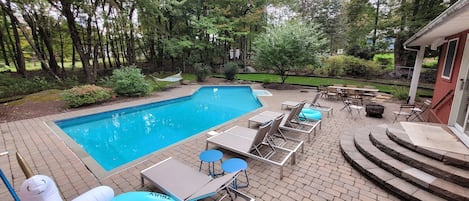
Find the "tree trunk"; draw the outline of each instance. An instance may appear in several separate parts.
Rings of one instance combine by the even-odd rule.
[[[93,48],[93,66],[92,64],[93,75],[95,75],[95,78],[93,79],[96,79],[97,73],[99,67],[98,56],[98,45],[95,45]]]
[[[135,4],[133,4],[129,12],[128,20],[130,23],[130,33],[127,43],[128,41],[127,48],[127,55],[128,55],[127,59],[129,64],[134,64],[136,63],[135,44],[134,27],[132,21],[133,16],[135,8]]]
[[[76,65],[76,48],[74,47],[72,47],[72,69],[71,67],[72,72],[74,72]]]
[[[9,1],[7,1],[8,5],[6,5],[2,2],[0,0],[0,5],[5,12],[10,18],[13,32],[13,35],[15,39],[14,47],[15,51],[15,59],[16,69],[18,73],[27,78],[27,74],[25,64],[25,60],[23,52],[21,45],[21,40],[18,32],[17,27],[19,23],[18,19],[14,15],[11,9],[11,6]]]
[[[403,43],[402,35],[405,29],[406,22],[407,18],[406,17],[406,13],[404,9],[405,3],[406,5],[406,0],[401,0],[401,7],[399,12],[401,16],[399,30],[397,34],[396,35],[394,45],[394,72],[397,72],[397,66],[402,66],[406,64],[403,60],[402,55],[404,54]]]
[[[95,9],[93,9],[88,15],[86,26],[86,30],[84,38],[85,38],[86,44],[85,42],[86,53],[89,57],[89,59],[92,59],[92,63],[91,68],[89,72],[89,76],[91,80],[92,83],[95,83],[97,80],[97,71],[99,67],[97,63],[96,64],[97,55],[94,55],[98,53],[98,52],[95,48],[98,46],[93,45],[93,25],[92,27],[93,17]]]
[[[98,42],[100,53],[101,54],[97,53],[101,56],[103,64],[103,68],[106,69],[107,69],[107,67],[104,55],[104,47],[102,38],[99,27],[96,19],[95,21],[96,29],[98,37]]]
[[[39,27],[39,33],[47,50],[49,57],[49,66],[53,73],[58,74],[60,67],[59,67],[57,62],[55,53],[54,48],[51,42],[51,33],[43,28]]]
[[[113,66],[110,54],[111,54],[110,47],[109,49],[109,44],[112,42],[109,35],[107,34],[106,48],[106,52],[107,58],[111,69],[112,67],[113,69]]]
[[[154,71],[157,71],[156,59],[155,42],[152,37],[151,39],[150,37],[149,45],[150,51],[149,55],[151,64],[154,66]]]
[[[2,54],[2,55],[4,59],[5,65],[7,66],[11,65],[9,63],[9,58],[8,58],[6,49],[5,45],[5,41],[3,36],[3,32],[1,28],[0,31],[0,47]]]
[[[10,26],[9,26],[6,14],[4,11],[3,13],[4,29],[7,30],[7,37],[8,41],[7,46],[8,52],[10,56],[15,57],[12,60],[15,67],[19,65],[18,64],[15,56],[12,55],[15,55],[15,44],[12,39],[12,37],[10,33],[10,31],[8,31]]]
[[[126,64],[127,56],[126,48],[125,47],[124,40],[119,40],[118,43],[120,45],[118,45],[120,52],[121,50],[122,55],[121,55],[123,60],[122,63],[125,64]],[[127,37],[121,35],[119,38],[124,39]]]
[[[64,65],[64,46],[63,35],[61,31],[59,32],[60,44],[60,58],[62,73],[61,73],[64,78],[66,75],[66,71]]]
[[[26,19],[27,19],[26,21],[29,25],[31,30],[32,40],[33,45],[37,48],[36,51],[36,56],[37,56],[39,60],[47,60],[46,56],[41,43],[40,42],[39,36],[37,33],[37,26],[29,16],[22,16]],[[41,63],[41,68],[45,73],[48,70],[46,66]]]
[[[84,73],[88,82],[93,82],[91,73],[89,69],[90,69],[89,58],[90,58],[88,54],[86,54],[80,38],[78,30],[76,26],[75,19],[74,15],[71,9],[71,6],[70,1],[66,0],[60,0],[60,1],[62,5],[62,13],[65,17],[66,18],[70,34],[73,44],[76,49],[76,50],[79,55],[81,60]]]
[[[120,53],[116,47],[115,42],[115,40],[111,40],[111,49],[114,56],[114,62],[116,67],[120,67],[121,63],[120,65]]]
[[[47,61],[48,59],[46,54],[44,50],[43,43],[41,43],[41,39],[46,40],[47,35],[43,34],[41,35],[40,31],[41,27],[37,23],[39,18],[37,14],[38,13],[33,12],[32,14],[23,14],[23,18],[29,26],[31,31],[30,32],[32,36],[32,40],[28,40],[31,44],[36,53],[36,55],[40,61]],[[46,63],[45,62],[41,62],[41,68],[44,72],[48,72],[50,70],[48,66],[44,64]],[[53,75],[57,74],[57,69],[52,69]],[[25,37],[27,37],[25,32]],[[24,33],[23,29],[22,30]],[[50,67],[50,62],[49,65]]]

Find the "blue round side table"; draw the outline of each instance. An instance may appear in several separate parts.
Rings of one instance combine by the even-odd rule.
[[[210,176],[214,177],[218,175],[215,171],[215,162],[218,161],[222,162],[223,153],[221,151],[213,149],[209,149],[200,153],[199,156],[200,162],[199,171],[201,171],[203,163],[204,162],[208,163],[208,172]]]
[[[237,177],[233,182],[233,187],[234,189],[248,187],[249,183],[249,180],[247,174],[247,168],[248,166],[246,161],[242,159],[236,158],[232,158],[222,162],[221,166],[224,173],[230,173],[238,171],[241,171],[245,173],[246,183],[242,185],[239,185],[237,179]]]

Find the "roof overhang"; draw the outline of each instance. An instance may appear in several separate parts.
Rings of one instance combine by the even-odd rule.
[[[445,42],[445,37],[456,34],[469,29],[469,0],[461,0],[451,6],[436,18],[421,29],[404,43],[404,47],[419,46],[423,46],[432,45],[432,48],[436,47],[440,45]]]

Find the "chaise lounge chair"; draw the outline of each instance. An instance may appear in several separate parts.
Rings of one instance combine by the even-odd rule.
[[[258,160],[275,165],[280,167],[280,180],[283,176],[283,168],[290,157],[292,166],[295,163],[294,152],[291,150],[271,144],[269,140],[265,140],[266,138],[272,122],[268,122],[257,129],[258,130],[244,127],[236,126],[222,132],[207,139],[206,150],[208,147],[209,143],[213,144],[227,150]],[[278,159],[276,161],[272,158]]]
[[[324,112],[328,113],[327,114],[327,118],[328,117],[330,112],[333,116],[333,109],[332,107],[324,106],[321,105],[317,102],[319,98],[321,95],[321,93],[317,93],[311,102],[307,104],[305,104],[306,107]],[[302,102],[292,101],[286,101],[281,103],[281,109],[286,108],[292,108],[297,105],[301,103]]]
[[[158,188],[168,195],[177,200],[197,200],[214,196],[219,192],[224,190],[228,193],[223,196],[232,196],[234,189],[228,187],[237,176],[240,171],[231,173],[225,175],[214,179],[207,175],[175,159],[170,157],[140,172],[141,178],[141,183],[143,188],[145,178]]]
[[[311,136],[314,130],[314,135],[316,135],[316,128],[319,124],[320,129],[322,121],[321,120],[317,120],[309,119],[303,120],[298,116],[301,112],[303,103],[296,106],[292,108],[292,109],[286,118],[283,119],[280,125],[280,129],[283,130],[296,132],[306,134],[308,138],[307,141],[310,142]]]
[[[301,103],[293,107],[289,114],[284,118],[280,124],[280,129],[283,130],[306,134],[308,135],[308,142],[310,142],[310,136],[314,130],[314,135],[316,135],[316,128],[319,124],[320,129],[321,127],[322,121],[320,120],[300,118],[300,114],[302,109],[305,104],[306,103],[302,102]],[[260,114],[264,118],[257,118],[256,116],[249,119],[255,119],[272,120],[280,116],[275,112],[267,111]],[[265,116],[269,114],[273,114],[270,116]]]
[[[285,115],[285,114],[281,113],[283,114],[279,116],[272,120],[270,124],[271,124],[270,128],[268,131],[264,140],[267,140],[269,144],[273,145],[274,146],[279,147],[290,150],[293,152],[292,159],[294,165],[296,162],[296,154],[301,147],[301,152],[304,153],[304,142],[301,140],[290,138],[285,136],[280,130],[280,125]],[[250,130],[254,130],[256,129],[252,129]]]
[[[285,115],[283,114],[274,119],[272,123],[271,127],[267,136],[273,145],[282,147],[287,149],[291,149],[294,153],[297,153],[297,151],[301,146],[301,152],[304,153],[304,142],[300,140],[292,138],[285,136],[281,130],[280,129],[280,125]],[[291,147],[293,148],[288,148]]]

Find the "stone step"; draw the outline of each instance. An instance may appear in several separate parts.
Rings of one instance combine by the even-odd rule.
[[[469,171],[464,169],[449,165],[447,165],[438,160],[433,159],[402,146],[393,141],[388,137],[386,133],[386,129],[382,128],[373,128],[370,134],[370,139],[373,145],[385,153],[400,161],[434,176],[462,186],[469,187]]]
[[[419,146],[413,144],[409,137],[404,130],[397,128],[389,128],[385,131],[389,138],[400,145],[419,153],[425,155],[434,159],[439,160],[446,164],[450,165],[469,170],[469,154],[467,155],[458,153],[450,152],[442,150]]]
[[[425,172],[397,160],[383,152],[373,145],[369,138],[369,130],[366,132],[360,132],[355,134],[354,139],[355,145],[360,152],[371,161],[378,165],[380,167],[398,177],[399,177],[441,197],[451,200],[469,200],[469,189],[465,187],[452,183],[440,178],[431,175]]]
[[[340,143],[341,151],[347,161],[355,168],[363,174],[379,185],[383,188],[393,193],[404,200],[438,201],[446,200],[442,198],[418,187],[413,184],[390,173],[381,168],[361,154],[357,149],[354,142],[354,135],[351,133],[344,133],[341,138]]]

